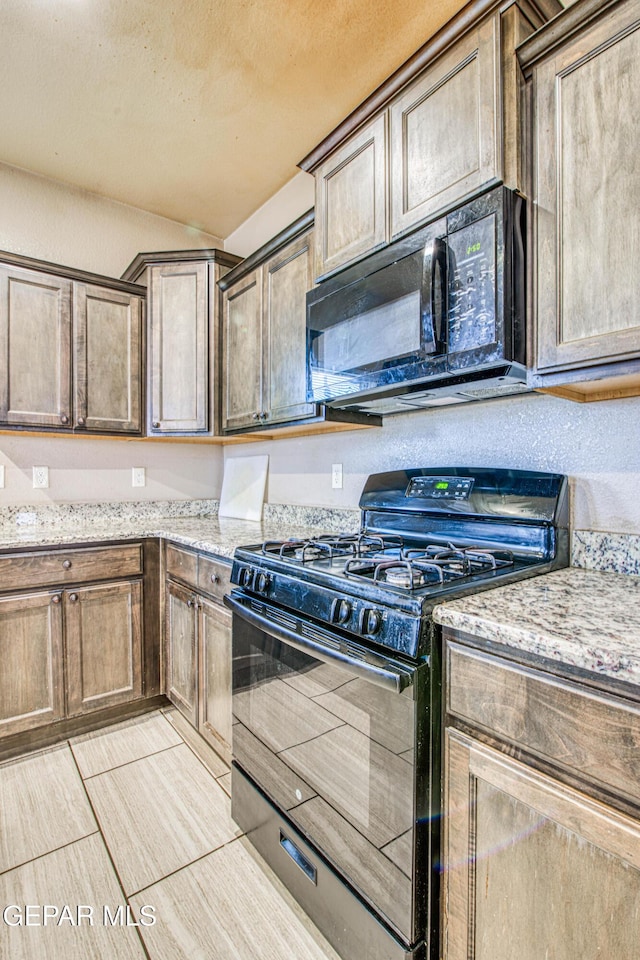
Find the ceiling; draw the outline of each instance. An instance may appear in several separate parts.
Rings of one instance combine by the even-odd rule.
[[[223,239],[297,173],[296,164],[358,104],[464,4],[459,0],[232,0],[0,0],[0,161],[91,191],[198,228]]]

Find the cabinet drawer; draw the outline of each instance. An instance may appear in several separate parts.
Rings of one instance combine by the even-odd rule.
[[[203,592],[211,595],[221,603],[224,595],[230,591],[230,578],[231,568],[229,564],[203,556],[199,556],[198,567],[198,588]]]
[[[450,642],[447,646],[447,708],[450,713],[469,723],[484,729],[532,754],[555,763],[573,774],[613,789],[637,802],[640,798],[640,707],[586,687]]]
[[[197,554],[184,550],[167,543],[166,550],[166,571],[168,575],[173,576],[188,583],[195,588],[198,582],[197,574],[198,562]]]
[[[118,578],[142,574],[142,553],[140,543],[125,546],[59,550],[54,552],[13,554],[0,556],[0,590],[10,590],[41,586]]]

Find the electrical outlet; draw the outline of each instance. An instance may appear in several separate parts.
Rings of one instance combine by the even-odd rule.
[[[343,485],[343,468],[342,464],[338,463],[332,465],[332,475],[331,473],[332,487],[334,489],[342,489]]]
[[[0,489],[4,488],[5,486],[5,467],[4,465],[0,465]]]
[[[145,467],[132,467],[132,487],[144,487],[146,484]]]
[[[33,466],[33,482],[32,484],[34,489],[41,488],[49,488],[49,468],[46,466]]]

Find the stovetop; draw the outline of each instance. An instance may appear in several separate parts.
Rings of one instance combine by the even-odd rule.
[[[307,620],[367,643],[416,657],[423,650],[432,607],[438,602],[568,565],[566,478],[539,472],[457,468],[422,468],[370,476],[361,497],[362,531],[359,535],[339,535],[322,533],[307,540],[275,540],[236,549],[231,580],[241,589],[243,601],[268,619],[289,618],[289,628],[299,631]]]

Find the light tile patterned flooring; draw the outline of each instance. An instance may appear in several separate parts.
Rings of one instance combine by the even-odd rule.
[[[340,960],[239,831],[230,816],[229,773],[221,760],[184,742],[178,715],[157,711],[0,765],[0,958],[8,960],[250,960]]]

